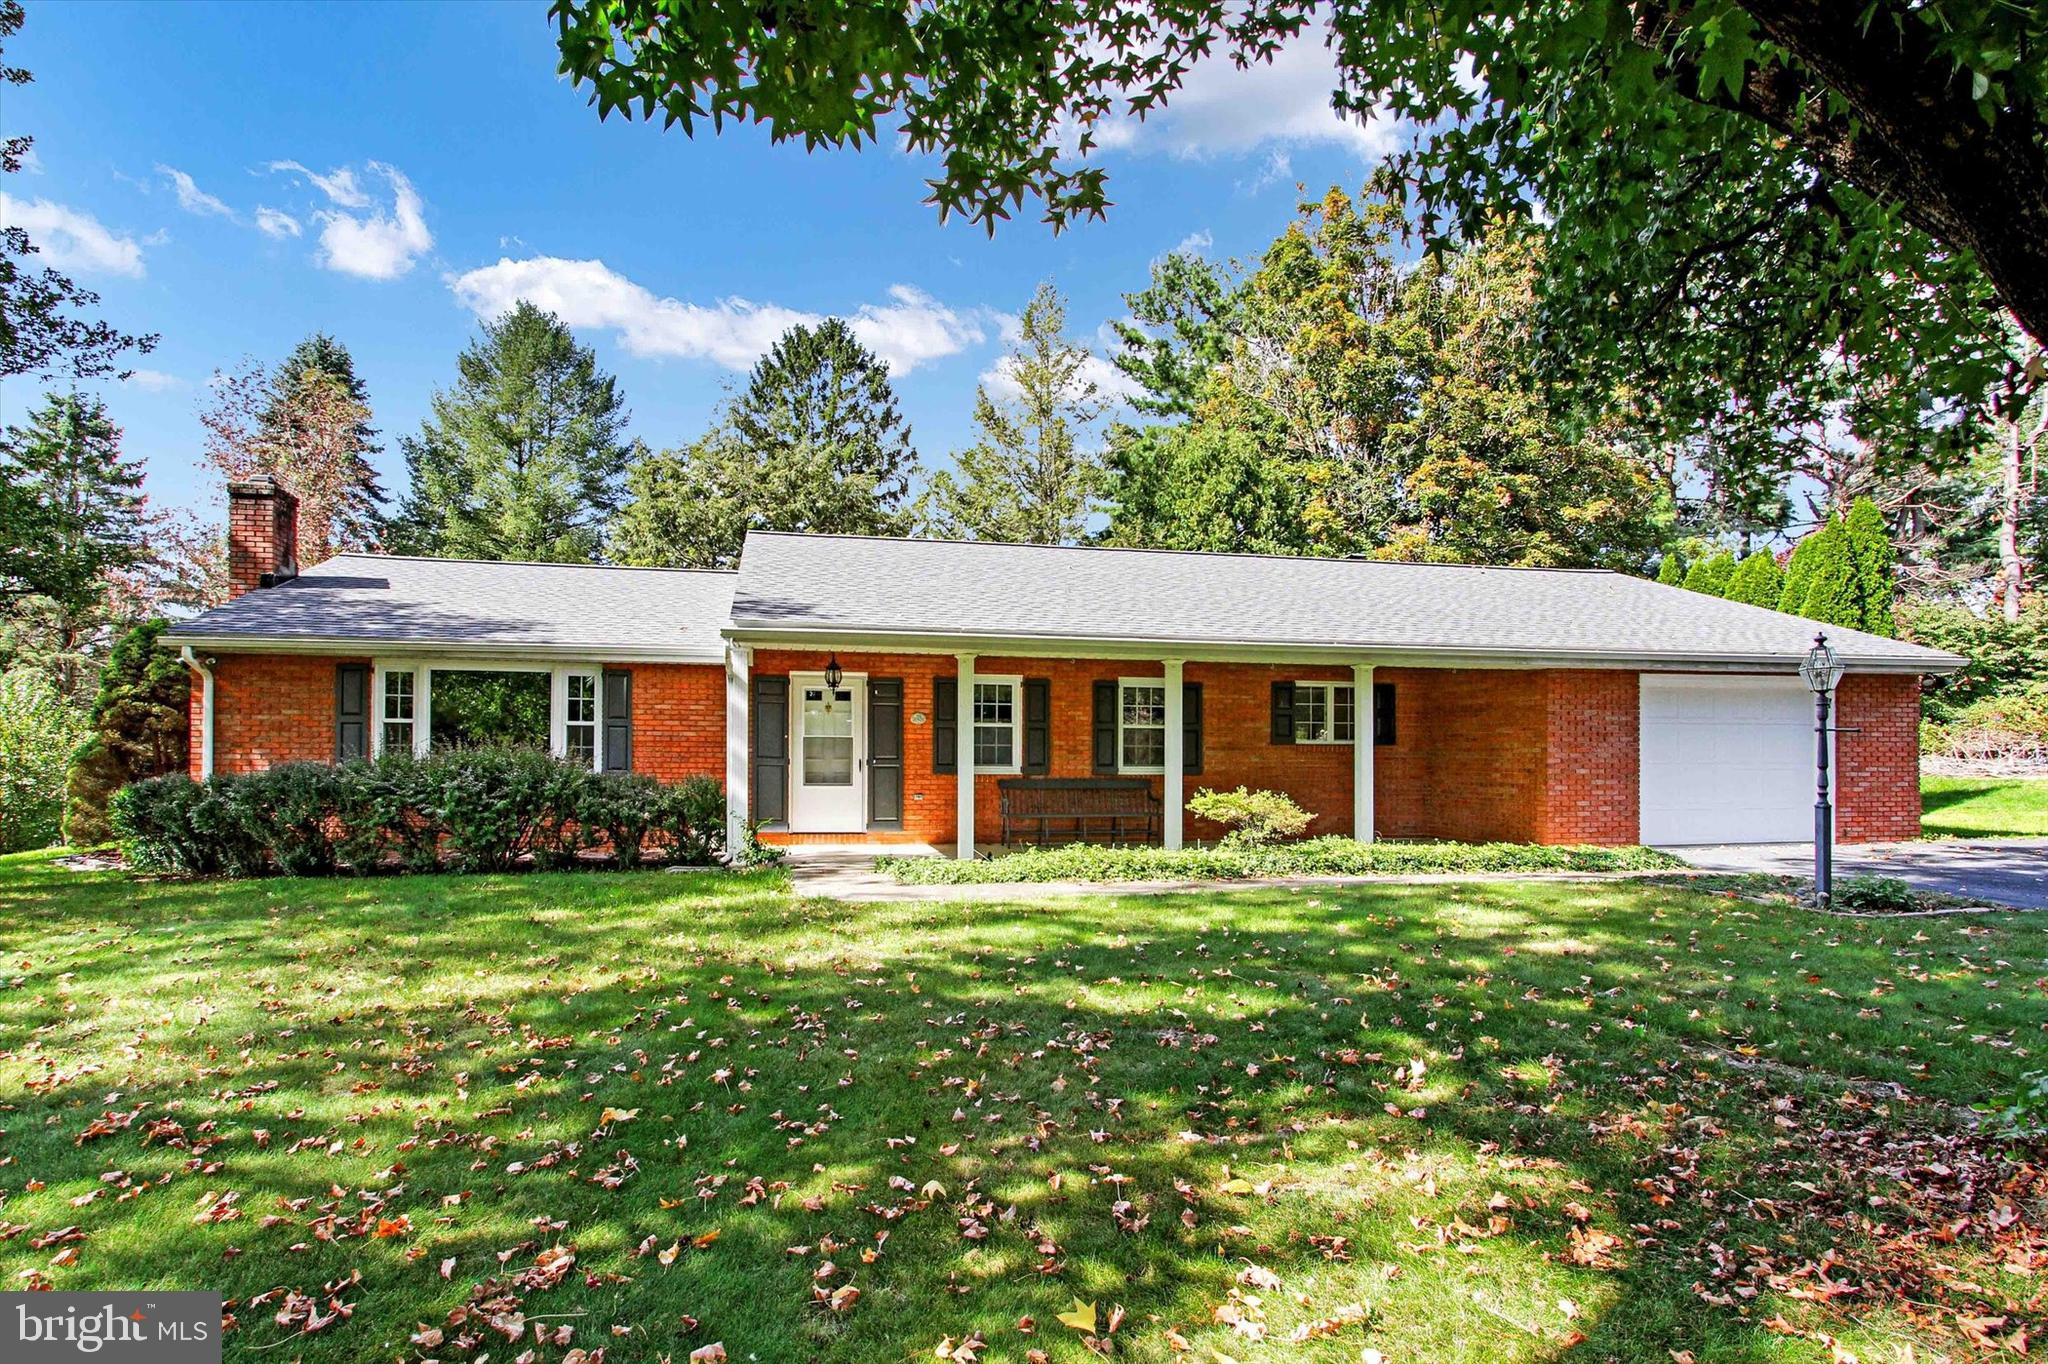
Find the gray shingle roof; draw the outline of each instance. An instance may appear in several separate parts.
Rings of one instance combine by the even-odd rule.
[[[252,592],[174,627],[168,643],[204,642],[222,647],[241,641],[333,642],[367,646],[448,646],[486,652],[568,654],[580,649],[616,656],[720,660],[734,574],[725,572],[492,562],[347,554],[334,557],[277,586]]]
[[[756,635],[807,632],[1009,640],[1140,641],[1214,646],[1299,647],[1646,662],[1794,664],[1811,645],[1815,622],[1606,571],[1533,569],[757,533],[748,537],[732,602],[734,629]],[[1865,633],[1828,627],[1829,638],[1852,664],[1941,673],[1961,663],[1954,656]]]

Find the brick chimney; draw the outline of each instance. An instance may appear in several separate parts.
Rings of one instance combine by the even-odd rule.
[[[228,482],[229,513],[228,556],[230,601],[252,590],[271,586],[297,576],[298,499],[273,476],[266,474]]]

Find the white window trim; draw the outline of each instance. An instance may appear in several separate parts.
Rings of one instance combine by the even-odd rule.
[[[603,665],[594,662],[563,664],[445,655],[409,657],[381,657],[373,659],[373,726],[371,736],[371,756],[383,755],[384,679],[390,673],[410,673],[414,678],[413,755],[425,758],[431,747],[432,676],[437,671],[542,673],[550,676],[549,749],[557,758],[567,754],[567,692],[570,675],[595,677],[598,707],[592,757],[592,771],[603,770]]]
[[[1139,775],[1165,774],[1165,764],[1140,766],[1129,765],[1124,762],[1124,711],[1124,692],[1126,687],[1137,686],[1151,687],[1161,690],[1163,700],[1167,679],[1163,676],[1121,677],[1117,679],[1117,748],[1118,772],[1122,774]],[[1163,722],[1159,727],[1164,741],[1166,727]],[[1138,728],[1149,729],[1153,726],[1142,726]]]
[[[1328,694],[1325,705],[1328,718],[1329,737],[1304,739],[1296,736],[1293,743],[1304,746],[1315,745],[1349,746],[1354,743],[1359,726],[1360,718],[1354,684],[1350,682],[1317,679],[1313,680],[1297,680],[1292,683],[1297,692],[1305,688],[1320,689]],[[1353,738],[1335,738],[1336,712],[1336,693],[1340,690],[1354,690]]]
[[[976,762],[974,770],[978,773],[1003,774],[1020,774],[1023,755],[1025,701],[1022,675],[993,675],[976,672],[972,677],[968,695],[964,699],[964,722],[969,728],[969,752],[973,751],[973,731],[978,728],[974,719],[972,688],[984,685],[1005,685],[1011,689],[1011,732],[1013,761],[1006,765],[987,765]]]

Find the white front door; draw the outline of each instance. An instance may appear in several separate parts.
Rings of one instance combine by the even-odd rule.
[[[828,687],[821,675],[792,675],[794,747],[791,782],[790,827],[794,832],[857,833],[865,829],[866,786],[865,757],[865,678],[843,677],[838,688]]]

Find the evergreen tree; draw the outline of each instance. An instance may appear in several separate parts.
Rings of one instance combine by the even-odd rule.
[[[617,508],[623,476],[637,450],[623,435],[627,415],[616,382],[558,318],[524,301],[489,324],[458,358],[455,387],[437,392],[419,434],[402,442],[412,486],[389,536],[394,548],[413,553],[498,560],[586,562],[597,558],[606,521]]]
[[[309,391],[326,378],[349,400],[348,438],[337,452],[339,491],[330,510],[328,537],[332,552],[369,549],[379,543],[382,527],[381,507],[387,497],[370,457],[380,452],[365,384],[356,373],[351,354],[342,343],[318,331],[299,343],[277,368],[271,379],[272,397],[261,418],[264,434],[274,444],[289,446],[298,437],[303,413],[320,402]]]
[[[1659,583],[1670,586],[1682,586],[1686,570],[1682,557],[1676,550],[1666,552],[1660,563],[1656,579]]]
[[[91,736],[72,754],[67,775],[64,838],[75,847],[101,843],[114,837],[106,816],[109,802],[116,791],[133,781],[186,769],[188,754],[189,671],[176,656],[156,643],[169,622],[155,619],[132,628],[115,643],[104,667],[88,721]]]
[[[1224,552],[1299,554],[1309,550],[1303,519],[1305,491],[1262,437],[1270,435],[1252,426],[1206,421],[1185,425],[1136,428],[1121,426],[1112,431],[1108,461],[1111,473],[1110,527],[1103,539],[1107,544]]]
[[[1844,535],[1855,575],[1860,606],[1859,628],[1888,638],[1895,633],[1894,606],[1896,595],[1895,554],[1885,517],[1869,498],[1857,498],[1844,523]]]
[[[1731,577],[1725,595],[1728,599],[1776,610],[1783,589],[1783,574],[1772,553],[1759,549],[1743,559]]]
[[[1811,546],[1805,593],[1797,614],[1829,624],[1861,630],[1865,619],[1865,602],[1853,550],[1846,527],[1839,515],[1830,518],[1824,527],[1809,539]]]
[[[1817,533],[1808,535],[1797,542],[1785,567],[1783,585],[1777,605],[1778,610],[1793,614],[1802,614],[1806,594],[1810,586],[1812,573],[1816,560],[1816,551],[1813,545]]]
[[[729,404],[717,429],[687,448],[642,460],[627,476],[627,503],[611,527],[610,555],[633,565],[727,566],[736,561],[746,532],[753,529],[898,536],[910,530],[912,516],[903,505],[917,461],[886,368],[840,319],[828,319],[817,327],[792,326],[753,370],[746,389]]]
[[[1682,585],[1689,590],[1717,597],[1726,596],[1736,568],[1736,561],[1732,552],[1723,550],[1693,564],[1687,571]]]
[[[986,384],[978,387],[974,418],[980,440],[955,456],[957,471],[937,474],[920,505],[924,521],[936,535],[957,538],[1047,544],[1068,543],[1080,538],[1104,477],[1100,457],[1085,447],[1086,430],[1105,408],[1096,383],[1087,375],[1092,353],[1064,336],[1065,302],[1051,284],[1041,284],[1023,314],[1018,338],[1004,364],[1003,378],[1018,392],[1015,398],[997,398]]]
[[[92,674],[91,652],[101,644],[108,622],[110,576],[131,570],[148,560],[141,462],[122,458],[121,435],[98,398],[53,393],[23,426],[9,428],[0,440],[0,478],[30,513],[1,529],[12,580],[1,651],[7,660],[44,670],[65,698],[81,698]]]

